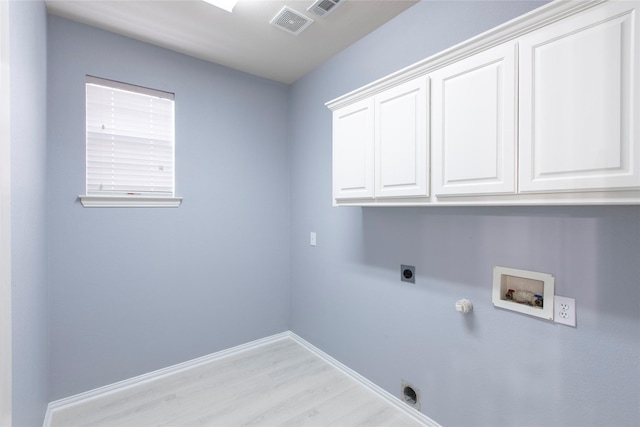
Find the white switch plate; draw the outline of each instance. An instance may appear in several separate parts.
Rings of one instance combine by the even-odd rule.
[[[316,246],[317,243],[316,232],[310,232],[310,245],[312,246]]]
[[[576,304],[575,299],[566,297],[554,295],[554,322],[574,327],[576,327]]]

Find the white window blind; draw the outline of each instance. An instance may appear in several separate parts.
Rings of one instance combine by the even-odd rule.
[[[86,187],[87,195],[142,196],[151,196],[174,197],[174,94],[87,76],[86,85]]]

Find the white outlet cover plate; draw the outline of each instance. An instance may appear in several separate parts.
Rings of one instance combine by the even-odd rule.
[[[554,295],[554,322],[574,327],[576,327],[576,306],[575,299],[571,298]]]

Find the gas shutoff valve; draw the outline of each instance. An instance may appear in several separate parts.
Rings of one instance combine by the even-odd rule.
[[[463,299],[456,302],[456,311],[457,311],[463,314],[467,314],[472,311],[473,307],[472,302],[466,299]]]

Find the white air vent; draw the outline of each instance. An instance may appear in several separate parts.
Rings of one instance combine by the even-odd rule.
[[[307,10],[312,13],[318,16],[326,16],[335,10],[338,6],[342,4],[346,0],[316,0]]]
[[[313,20],[303,15],[302,15],[290,8],[285,6],[280,11],[270,22],[273,25],[283,30],[295,35],[299,34],[311,24]]]

